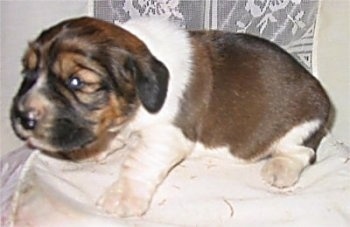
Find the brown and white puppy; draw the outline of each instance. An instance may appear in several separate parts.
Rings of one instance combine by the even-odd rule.
[[[23,60],[24,80],[13,103],[11,120],[16,134],[34,146],[47,152],[59,152],[67,154],[78,151],[107,151],[114,139],[121,135],[137,134],[139,138],[124,163],[118,180],[98,203],[108,212],[120,216],[141,215],[147,211],[153,194],[172,168],[182,161],[197,147],[208,149],[221,148],[244,160],[254,161],[270,156],[261,173],[264,180],[274,186],[283,188],[294,185],[305,167],[315,160],[315,151],[324,133],[329,114],[330,102],[319,82],[289,55],[280,48],[270,42],[248,35],[216,31],[184,31],[162,20],[137,20],[118,26],[92,18],[80,18],[65,21],[41,33],[35,41],[31,42]]]

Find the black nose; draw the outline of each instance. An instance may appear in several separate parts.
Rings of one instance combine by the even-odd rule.
[[[27,111],[23,112],[20,112],[18,117],[19,117],[20,122],[24,129],[29,130],[34,130],[37,124],[38,119],[37,118],[37,113],[36,115],[35,111]]]

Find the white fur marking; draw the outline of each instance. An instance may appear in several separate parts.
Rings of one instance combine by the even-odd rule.
[[[314,120],[302,124],[297,126],[290,130],[287,134],[271,147],[272,152],[272,158],[266,162],[264,166],[261,171],[262,178],[267,182],[272,185],[280,188],[289,187],[293,185],[298,181],[301,174],[305,167],[309,165],[310,160],[313,156],[315,151],[309,147],[303,146],[303,142],[314,133],[319,129],[321,121],[319,120]]]
[[[150,114],[142,106],[140,109],[134,123],[140,127],[144,127],[151,124],[162,122],[169,122],[174,119],[179,109],[181,99],[191,76],[191,69],[192,49],[187,32],[177,27],[164,19],[141,19],[137,20],[131,20],[121,26],[136,36],[145,43],[152,54],[167,67],[170,77],[167,96],[164,104],[161,110],[155,114]]]
[[[317,119],[312,121],[306,122],[293,128],[283,137],[275,144],[274,149],[277,153],[279,153],[297,158],[305,164],[305,165],[309,163],[310,158],[313,156],[314,152],[312,149],[308,149],[308,151],[305,149],[301,149],[304,151],[298,152],[295,150],[299,147],[307,148],[302,146],[302,143],[316,131],[320,126],[321,121]]]

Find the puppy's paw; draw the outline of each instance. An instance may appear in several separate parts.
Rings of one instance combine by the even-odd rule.
[[[282,188],[293,186],[298,180],[302,171],[303,167],[302,163],[298,160],[290,157],[278,156],[280,157],[274,157],[267,161],[263,167],[261,171],[261,175],[264,180],[271,185],[275,187]]]
[[[134,189],[121,184],[115,184],[117,185],[112,185],[112,187],[104,193],[97,203],[98,207],[99,207],[107,213],[116,216],[120,217],[141,216],[148,210],[149,204],[152,196],[145,196],[145,194]]]

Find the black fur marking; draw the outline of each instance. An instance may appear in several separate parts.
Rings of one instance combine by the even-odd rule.
[[[88,121],[78,117],[71,111],[66,111],[62,110],[58,112],[60,117],[56,118],[53,124],[53,127],[55,130],[50,139],[49,138],[51,144],[63,150],[61,151],[69,151],[82,148],[86,144],[88,144],[96,139],[94,133],[89,129],[93,122]]]
[[[166,67],[159,61],[152,56],[147,64],[143,63],[137,62],[131,59],[128,61],[127,67],[133,71],[135,76],[137,94],[141,101],[143,105],[149,112],[154,113],[158,112],[161,108],[164,103],[166,96],[168,87],[169,73]]]
[[[21,96],[28,92],[36,82],[38,78],[38,72],[36,71],[25,71],[24,74],[24,79],[22,83],[18,92],[17,96]]]

